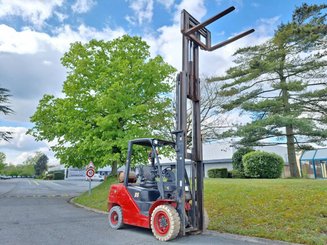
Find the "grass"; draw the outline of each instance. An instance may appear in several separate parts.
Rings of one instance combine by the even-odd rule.
[[[225,232],[253,236],[285,241],[309,244],[327,244],[327,181],[321,180],[281,179],[274,180],[238,179],[209,179],[205,181],[205,206],[208,211],[210,219],[209,229]]]
[[[96,187],[91,190],[91,195],[89,195],[88,191],[84,193],[77,197],[75,197],[73,201],[76,203],[78,203],[88,207],[93,208],[104,211],[107,211],[107,198],[110,185],[117,182],[117,178],[110,177],[102,183]]]
[[[224,232],[265,238],[307,244],[327,244],[327,180],[289,179],[264,180],[250,179],[206,179],[204,196],[206,209],[210,218],[209,229]],[[76,198],[74,201],[83,205],[106,211],[107,205],[107,196],[109,187],[112,183],[116,182],[116,178],[110,178],[102,184],[92,190],[90,197],[87,192]]]

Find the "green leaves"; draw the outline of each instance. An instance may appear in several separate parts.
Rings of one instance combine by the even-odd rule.
[[[161,56],[151,58],[148,45],[138,37],[125,36],[108,42],[95,40],[82,44],[78,42],[71,45],[71,49],[63,56],[62,63],[67,69],[68,75],[63,87],[64,98],[56,98],[50,95],[45,95],[41,101],[36,112],[30,119],[36,126],[28,132],[39,139],[54,140],[59,141],[52,149],[64,164],[68,165],[82,167],[92,160],[98,167],[119,162],[121,164],[125,161],[124,157],[127,146],[127,141],[139,137],[156,137],[162,128],[171,123],[170,99],[161,95],[171,91],[174,68],[164,62]]]
[[[238,110],[242,113],[249,113],[254,121],[226,132],[221,136],[226,137],[236,136],[241,137],[239,143],[252,145],[288,143],[289,148],[296,140],[299,145],[309,142],[320,142],[325,140],[327,111],[327,93],[326,72],[327,68],[326,55],[327,42],[326,13],[327,5],[303,5],[295,9],[292,22],[280,25],[276,31],[273,38],[260,45],[239,49],[235,54],[235,66],[228,69],[225,76],[211,78],[211,81],[225,81],[219,95],[228,98],[222,107],[227,111]]]

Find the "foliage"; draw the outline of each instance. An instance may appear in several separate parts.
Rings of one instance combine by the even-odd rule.
[[[58,141],[52,149],[63,164],[79,167],[84,167],[91,161],[98,167],[102,167],[112,163],[114,173],[118,164],[124,163],[128,140],[141,137],[155,137],[160,136],[160,129],[171,123],[172,114],[169,108],[171,101],[167,95],[171,90],[171,81],[175,69],[163,61],[162,57],[158,56],[150,58],[149,46],[138,37],[125,36],[108,42],[93,40],[85,44],[78,42],[71,45],[70,50],[62,57],[62,64],[68,69],[68,74],[63,86],[64,98],[57,98],[52,95],[44,95],[39,104],[37,110],[30,120],[36,125],[28,133],[35,136],[37,140]]]
[[[65,171],[63,170],[56,170],[54,171],[50,171],[45,175],[45,179],[61,180],[63,180],[65,176]]]
[[[208,174],[209,178],[227,178],[228,176],[228,172],[227,168],[215,168],[217,169],[212,169],[208,170]]]
[[[1,152],[0,153],[0,172],[3,168],[4,170],[6,157],[5,153]]]
[[[284,161],[282,157],[274,153],[272,153],[261,151],[256,151],[254,152],[250,152],[243,156],[244,173],[246,177],[255,178],[279,178],[281,175],[283,169],[284,163]]]
[[[1,113],[5,115],[13,113],[13,110],[8,106],[9,98],[11,95],[9,94],[9,90],[4,88],[0,88],[0,113]],[[9,141],[11,138],[12,140],[11,132],[7,131],[0,131],[0,141],[2,140]]]
[[[244,178],[245,176],[244,177],[244,172],[240,172],[239,170],[230,170],[228,173],[229,177],[234,178]]]
[[[41,176],[47,169],[48,158],[44,153],[38,152],[34,158],[36,161],[34,167],[36,176]]]
[[[1,152],[0,153],[0,163],[3,164],[4,164],[6,160],[6,156],[5,153]]]
[[[301,147],[312,142],[321,143],[327,138],[327,85],[325,81],[327,76],[327,65],[326,54],[327,42],[326,13],[327,5],[310,5],[304,4],[294,10],[292,22],[280,25],[276,31],[274,37],[262,44],[239,49],[235,54],[235,60],[236,66],[229,69],[226,76],[214,78],[215,81],[224,81],[220,95],[232,99],[224,104],[223,108],[228,111],[236,109],[252,114],[253,121],[245,125],[241,125],[224,133],[222,137],[240,136],[239,144],[248,146],[276,144],[287,144],[288,150],[288,158],[292,176],[296,177],[300,175],[296,165],[295,146]]]
[[[202,77],[200,85],[201,95],[201,105],[200,114],[201,132],[202,138],[204,142],[208,142],[212,141],[217,140],[217,134],[220,130],[224,129],[232,124],[230,119],[227,114],[224,114],[221,105],[226,102],[226,98],[220,96],[219,92],[221,89],[221,85],[217,83],[208,83],[209,77]],[[192,145],[191,144],[192,134],[192,125],[193,115],[190,107],[187,111],[187,132],[188,146]],[[171,128],[167,134],[171,135],[171,132],[175,130]]]
[[[35,175],[34,166],[35,165],[29,164],[24,164],[20,165],[5,165],[4,167],[1,171],[2,174],[9,176],[30,176],[30,177]]]
[[[65,175],[63,171],[60,172],[58,171],[53,173],[54,177],[53,179],[56,180],[63,180]]]
[[[244,168],[242,159],[244,155],[250,152],[254,151],[254,149],[250,147],[241,147],[235,152],[234,153],[232,157],[232,161],[233,169],[239,171],[239,174],[244,176]]]
[[[52,173],[48,173],[44,175],[43,179],[46,180],[53,180],[54,178],[54,174]]]

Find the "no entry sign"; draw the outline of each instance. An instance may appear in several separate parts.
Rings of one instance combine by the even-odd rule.
[[[86,171],[86,176],[90,178],[92,178],[94,176],[95,172],[93,168],[88,168]]]

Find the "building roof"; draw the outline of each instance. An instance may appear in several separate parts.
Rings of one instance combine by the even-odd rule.
[[[319,149],[313,150],[308,150],[303,152],[301,157],[300,160],[327,160],[327,148],[323,148]]]

